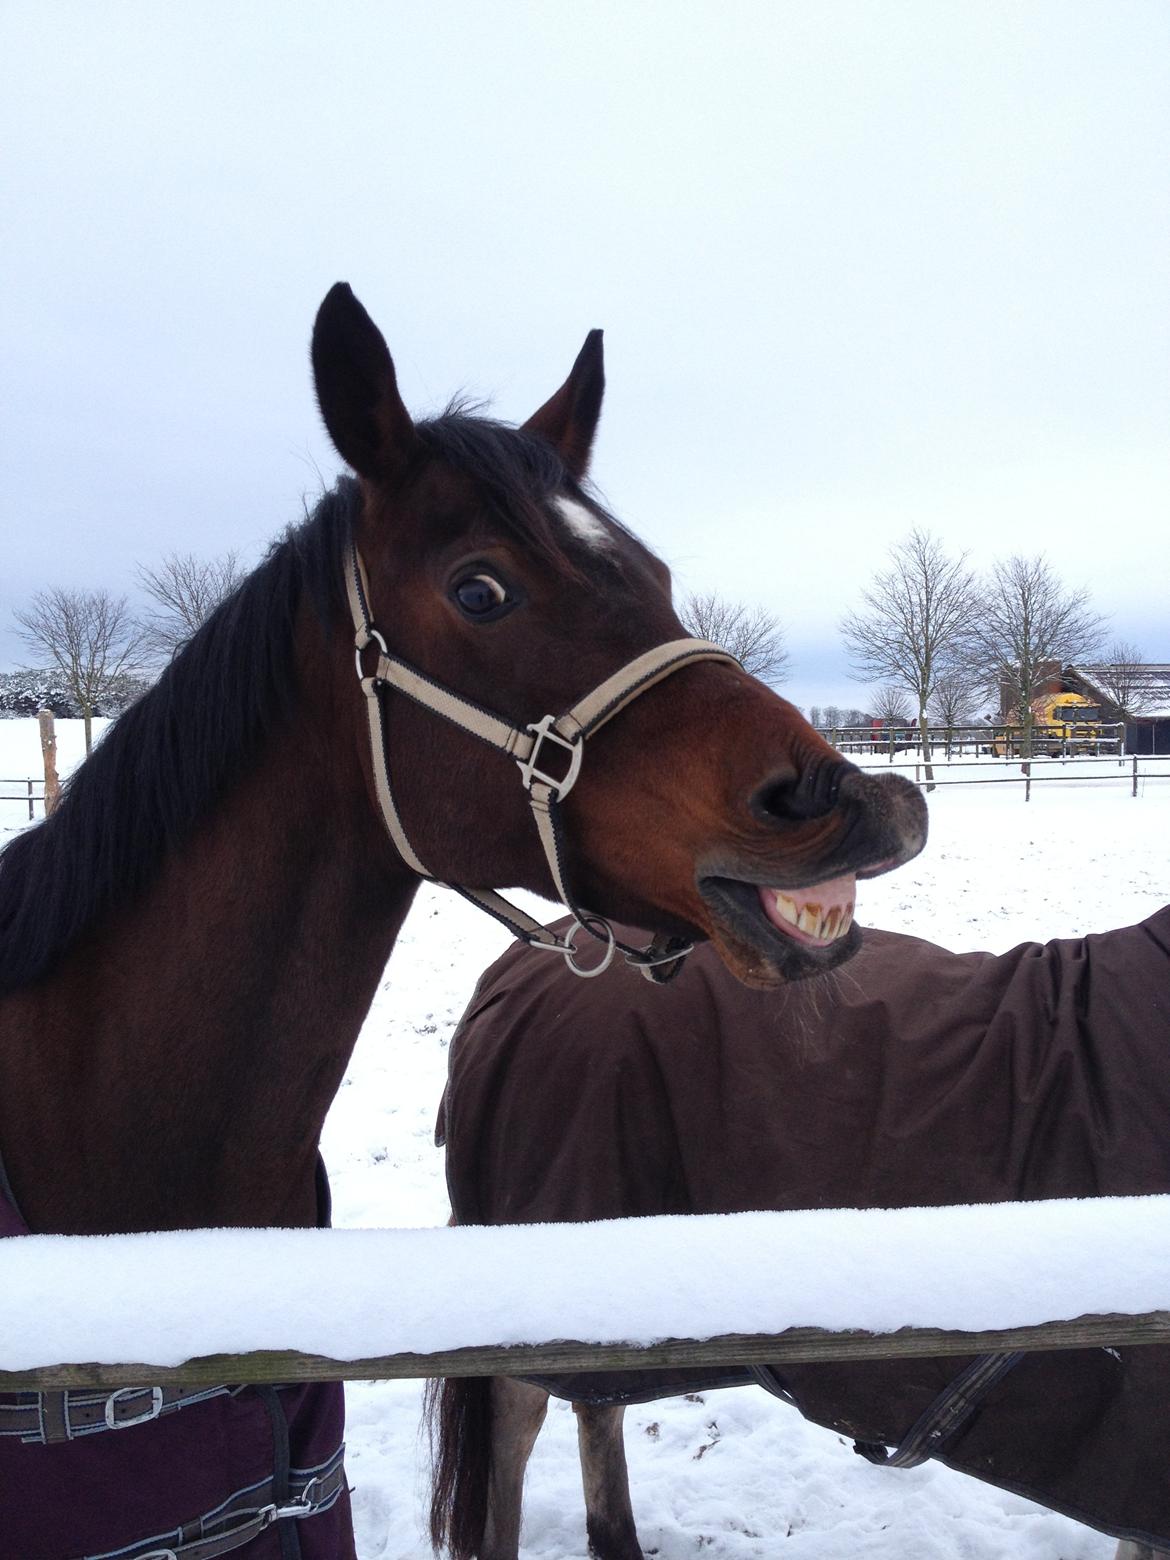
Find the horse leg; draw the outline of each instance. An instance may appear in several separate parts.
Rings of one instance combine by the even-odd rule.
[[[1144,1543],[1123,1540],[1119,1543],[1114,1560],[1170,1560],[1170,1552],[1161,1549],[1157,1549]]]
[[[525,1468],[546,1415],[549,1394],[541,1388],[510,1378],[496,1377],[491,1382],[491,1413],[492,1435],[487,1518],[480,1560],[518,1560],[522,1497]]]
[[[623,1433],[624,1405],[606,1407],[575,1403],[590,1553],[598,1560],[642,1560],[642,1550],[637,1536],[631,1504]]]

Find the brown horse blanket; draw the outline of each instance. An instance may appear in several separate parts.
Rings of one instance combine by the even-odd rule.
[[[698,948],[675,981],[662,989],[618,967],[595,981],[576,980],[545,955],[513,948],[484,973],[455,1037],[440,1124],[453,1210],[458,1223],[511,1223],[768,1209],[910,1206],[1170,1191],[1170,911],[1169,907],[1136,926],[1078,939],[1024,945],[1004,955],[956,954],[916,938],[868,929],[860,953],[837,972],[769,993],[742,987],[729,976],[709,947]],[[1170,1548],[1170,1347],[1146,1346],[1026,1354],[938,1454],[945,1463],[1112,1533]],[[944,1359],[777,1367],[774,1379],[807,1418],[861,1442],[896,1446],[970,1360]],[[540,1385],[565,1398],[628,1402],[754,1379],[749,1371],[653,1372],[541,1378]]]

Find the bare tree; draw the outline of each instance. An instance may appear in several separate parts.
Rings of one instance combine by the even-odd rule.
[[[908,727],[913,724],[913,716],[910,701],[906,691],[893,685],[883,685],[877,692],[874,702],[874,714],[886,728]]]
[[[105,590],[81,591],[56,588],[36,593],[29,608],[14,613],[23,642],[47,657],[60,673],[83,716],[87,755],[92,750],[92,719],[104,699],[119,699],[128,681],[141,673],[141,630],[132,618],[125,597],[115,598]]]
[[[883,680],[902,689],[915,701],[927,781],[933,780],[927,710],[939,676],[959,663],[975,605],[975,577],[965,564],[965,555],[952,559],[932,533],[917,528],[889,552],[890,567],[876,575],[871,586],[862,592],[863,608],[844,617],[840,628],[859,681]]]
[[[769,684],[785,681],[789,673],[789,655],[784,643],[783,629],[778,619],[764,608],[729,601],[712,592],[689,595],[679,610],[680,619],[689,633],[719,645],[736,657],[750,674]]]
[[[936,724],[945,727],[944,741],[947,760],[952,756],[954,728],[973,724],[975,717],[973,708],[978,690],[978,681],[967,664],[950,668],[937,676],[929,707],[930,715]]]
[[[1138,647],[1127,641],[1115,640],[1105,653],[1105,663],[1092,665],[1091,672],[1093,684],[1113,702],[1124,716],[1129,717],[1140,714],[1160,701],[1160,692],[1152,685],[1148,667]]]
[[[943,672],[936,678],[934,690],[930,703],[930,712],[937,723],[950,727],[971,723],[974,717],[973,708],[979,688],[978,680],[967,666],[956,666]]]
[[[219,558],[208,561],[189,553],[167,555],[155,570],[139,565],[138,574],[140,583],[155,605],[142,617],[142,627],[150,642],[150,659],[156,662],[168,661],[223,600],[237,588],[245,576],[238,553],[233,550]]]
[[[981,590],[979,610],[971,625],[972,664],[981,675],[981,685],[989,692],[998,691],[1006,714],[1015,714],[1022,726],[1021,756],[1031,757],[1036,703],[1050,677],[1066,662],[1085,660],[1096,652],[1101,640],[1104,619],[1090,608],[1088,590],[1067,590],[1044,555],[1027,558],[1017,556],[996,564]]]
[[[820,727],[823,723],[822,709],[818,706],[814,705],[810,707],[809,716],[809,723],[815,728]]]

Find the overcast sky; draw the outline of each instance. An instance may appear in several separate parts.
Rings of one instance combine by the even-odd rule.
[[[28,658],[12,632],[11,610],[47,584],[131,589],[135,567],[173,550],[258,552],[339,467],[316,416],[306,356],[313,311],[333,280],[348,279],[385,331],[409,406],[426,413],[459,389],[490,396],[497,416],[521,421],[559,384],[590,326],[605,326],[609,389],[593,472],[612,508],[671,562],[680,585],[766,605],[787,625],[796,703],[866,703],[848,677],[835,626],[890,547],[917,523],[984,566],[997,556],[1044,551],[1149,658],[1170,661],[1170,7],[1160,0],[691,3],[527,3],[133,4],[6,0],[0,19],[3,59],[3,546],[0,552],[0,668]]]

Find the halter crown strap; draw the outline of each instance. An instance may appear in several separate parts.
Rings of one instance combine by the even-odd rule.
[[[368,578],[362,558],[351,541],[345,582],[354,629],[356,671],[366,702],[376,794],[384,824],[400,857],[420,877],[436,880],[411,846],[393,797],[388,770],[381,688],[391,687],[517,761],[557,895],[578,924],[563,938],[492,891],[449,885],[497,919],[529,945],[562,954],[571,970],[582,977],[602,974],[617,948],[649,978],[660,981],[675,975],[691,945],[659,936],[643,951],[619,943],[607,921],[579,908],[568,890],[558,808],[580,775],[585,741],[639,695],[692,662],[711,660],[739,665],[727,651],[709,641],[686,637],[650,649],[618,670],[558,718],[548,714],[522,730],[483,707],[454,693],[389,652],[385,639],[372,623]],[[574,935],[579,927],[606,944],[601,961],[589,968],[577,962]],[[367,674],[362,657],[372,644],[378,652],[373,671]],[[554,761],[562,773],[550,773]]]

